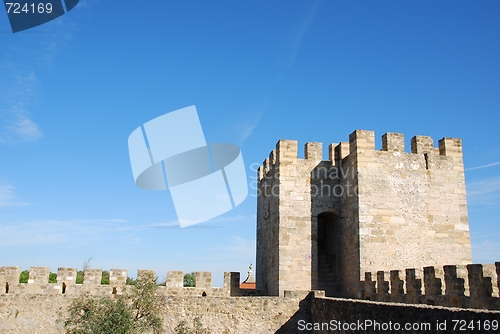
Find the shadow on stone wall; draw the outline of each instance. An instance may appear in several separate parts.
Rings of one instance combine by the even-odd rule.
[[[313,298],[311,308],[311,322],[317,326],[313,333],[330,333],[334,332],[345,333],[376,333],[380,332],[391,333],[498,333],[500,326],[500,312],[486,310],[450,308],[426,305],[413,305],[333,298]]]
[[[312,300],[314,297],[314,292],[310,292],[304,299],[299,302],[299,308],[288,321],[281,326],[275,333],[279,334],[283,334],[296,333],[298,330],[298,323],[300,319],[307,323],[311,323],[311,312]],[[299,331],[302,333],[313,333],[310,331]]]

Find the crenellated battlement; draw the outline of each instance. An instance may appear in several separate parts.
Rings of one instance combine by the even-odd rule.
[[[78,295],[84,293],[99,295],[122,294],[126,285],[128,271],[124,269],[110,269],[109,274],[109,284],[101,284],[102,276],[102,269],[85,268],[82,284],[76,284],[77,268],[58,268],[56,283],[49,283],[50,268],[46,267],[30,267],[28,283],[19,283],[21,267],[13,267],[0,267],[0,295],[25,294],[55,294]],[[168,271],[165,284],[159,286],[160,294],[180,296],[215,296],[222,297],[252,295],[259,295],[259,291],[244,289],[240,289],[240,272],[224,272],[224,287],[212,287],[212,272],[196,272],[195,281],[195,287],[184,287],[184,271]],[[137,270],[137,277],[149,274],[156,276],[155,270]]]
[[[500,297],[499,293],[500,285],[500,261],[492,264],[446,265],[442,267],[426,267],[422,269],[406,269],[404,275],[400,270],[378,271],[374,276],[372,272],[365,272],[365,280],[361,282],[362,298],[375,301],[404,303],[409,304],[425,304],[452,307],[500,310]]]
[[[438,147],[434,147],[434,141],[431,137],[418,135],[411,138],[411,149],[406,152],[404,135],[400,133],[388,132],[381,137],[381,141],[382,147],[380,151],[375,151],[375,135],[374,131],[364,130],[357,130],[349,135],[349,142],[333,143],[328,146],[328,157],[324,161],[329,162],[333,166],[341,167],[344,159],[358,155],[370,154],[370,152],[396,152],[409,155],[425,155],[426,163],[426,167],[429,168],[428,156],[462,158],[462,144],[461,139],[455,138],[443,138],[438,141]],[[272,150],[258,170],[258,179],[261,180],[274,168],[276,164],[298,164],[302,163],[323,161],[322,143],[316,142],[306,142],[303,149],[304,154],[304,158],[298,158],[298,141],[294,140],[279,140],[276,145],[276,149]]]

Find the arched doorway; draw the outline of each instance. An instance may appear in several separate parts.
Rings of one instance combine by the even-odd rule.
[[[338,286],[340,264],[339,266],[339,236],[338,215],[331,212],[323,212],[317,216],[317,241],[318,277],[318,288],[321,290],[325,290],[326,296],[335,296],[339,295]]]

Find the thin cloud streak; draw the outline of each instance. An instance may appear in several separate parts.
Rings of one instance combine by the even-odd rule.
[[[467,196],[468,202],[472,205],[498,205],[500,202],[500,178],[499,176],[472,182],[466,184],[467,192]]]
[[[480,169],[492,167],[500,165],[500,162],[495,162],[493,163],[484,165],[470,168],[466,168],[465,171],[475,170]]]
[[[240,125],[236,125],[234,128],[240,133],[240,141],[243,142],[253,133],[263,115],[266,111],[269,103],[276,89],[279,85],[295,62],[305,35],[311,24],[314,20],[319,9],[321,2],[317,1],[312,7],[305,18],[299,25],[298,32],[294,35],[295,37],[289,47],[290,49],[289,56],[284,69],[274,82],[268,91],[259,111],[255,113],[252,117],[248,118],[246,122]]]
[[[39,125],[33,120],[31,110],[38,100],[40,88],[40,83],[34,69],[52,67],[56,56],[61,48],[67,41],[72,39],[71,31],[74,25],[68,17],[62,17],[50,23],[52,27],[57,27],[55,31],[45,26],[22,34],[10,39],[2,45],[0,52],[0,76],[2,80],[0,87],[0,143],[9,145],[39,140],[43,135]]]
[[[37,77],[33,72],[24,74],[16,73],[13,77],[12,81],[5,86],[2,90],[2,98],[3,102],[0,106],[0,143],[9,144],[21,142],[27,142],[36,140],[42,137],[42,133],[38,126],[31,118],[28,108],[36,98],[36,92],[39,85]]]
[[[500,243],[496,242],[493,242],[489,240],[486,240],[480,243],[472,243],[473,262],[480,263],[484,264],[493,263],[500,259]]]
[[[287,71],[292,66],[295,61],[297,56],[304,37],[309,27],[314,20],[320,6],[320,2],[319,1],[315,3],[299,26],[298,32],[295,36],[295,38],[292,43],[291,46],[292,51],[291,51],[289,60],[287,64],[286,69]]]
[[[131,226],[127,228],[123,228],[124,219],[76,219],[66,221],[56,220],[38,220],[20,223],[18,222],[4,223],[0,224],[0,228],[3,232],[0,235],[0,247],[6,247],[25,246],[67,244],[76,245],[82,245],[100,243],[113,240],[122,239],[134,239],[140,228]]]
[[[255,216],[244,217],[246,216],[237,215],[239,216],[225,217],[217,217],[207,221],[201,224],[196,224],[183,229],[200,229],[221,228],[225,227],[221,225],[206,225],[212,223],[221,223],[237,221],[242,221],[250,219],[255,220]],[[180,225],[178,221],[170,221],[168,222],[155,224],[147,226],[150,228],[155,228],[176,229],[181,229]]]
[[[9,207],[24,206],[29,205],[29,203],[20,201],[17,200],[17,196],[15,194],[15,187],[11,185],[7,184],[0,186],[0,207]]]
[[[495,192],[500,191],[500,177],[491,178],[472,182],[467,184],[467,192],[469,196],[473,197],[475,196],[489,194]]]
[[[246,115],[242,118],[240,122],[231,126],[232,133],[238,136],[238,142],[242,143],[251,135],[258,124],[263,113],[262,108],[261,111],[253,113],[250,115]]]

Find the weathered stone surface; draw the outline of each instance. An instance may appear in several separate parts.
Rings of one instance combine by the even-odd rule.
[[[483,332],[498,332],[498,326],[495,330],[491,327],[492,323],[498,325],[500,313],[492,311],[448,308],[424,305],[412,305],[334,298],[313,298],[311,312],[311,326],[316,325],[318,329],[313,333],[333,333],[338,332],[351,333],[435,333],[454,332],[452,328],[459,328],[457,322],[476,325],[473,331],[470,326],[465,332],[480,332],[484,325],[489,326],[489,331]],[[339,323],[353,325],[346,330],[338,330]],[[359,327],[360,323],[364,326]]]
[[[183,320],[190,325],[195,317],[199,316],[204,327],[209,327],[212,333],[275,333],[281,329],[283,333],[295,332],[284,329],[291,326],[295,328],[298,320],[310,321],[310,307],[303,308],[304,292],[297,295],[293,294],[283,297],[210,297],[177,295],[162,295],[158,296],[164,301],[165,308],[162,314],[165,333],[173,333],[174,328]],[[43,334],[64,333],[62,320],[66,311],[75,295],[50,295],[9,294],[0,296],[0,332],[5,334],[34,333]]]
[[[426,305],[411,305],[333,298],[325,298],[323,291],[284,291],[284,297],[235,297],[191,296],[171,294],[167,295],[159,294],[165,308],[162,313],[165,333],[173,333],[174,328],[182,321],[192,322],[195,317],[201,317],[201,323],[215,333],[313,333],[302,329],[305,324],[322,323],[331,324],[332,320],[348,323],[369,320],[381,323],[433,323],[448,321],[448,326],[453,326],[452,321],[457,320],[473,321],[475,325],[479,322],[499,320],[500,312],[480,310],[446,308]],[[64,333],[63,324],[67,309],[76,295],[66,295],[30,294],[0,294],[0,332],[7,334],[29,333],[46,334]],[[318,330],[314,333],[330,333],[335,331]],[[404,330],[400,332],[418,333],[423,331]],[[433,327],[430,332],[442,332]]]
[[[259,181],[257,211],[257,258],[256,275],[257,287],[272,295],[282,295],[284,290],[326,289],[329,295],[361,298],[363,287],[359,283],[364,277],[364,273],[434,266],[470,264],[472,260],[470,242],[461,139],[445,138],[439,141],[439,148],[434,148],[432,137],[416,136],[412,139],[412,153],[405,152],[404,135],[396,133],[386,133],[382,138],[382,150],[376,151],[374,131],[356,130],[349,136],[349,142],[329,146],[329,160],[323,161],[321,143],[305,143],[304,158],[298,158],[298,142],[281,139],[258,173]]]

